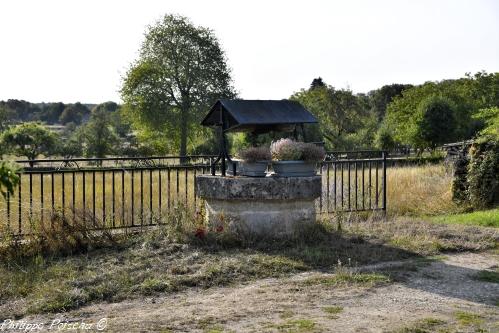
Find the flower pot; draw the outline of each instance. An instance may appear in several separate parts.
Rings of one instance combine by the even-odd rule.
[[[276,176],[285,177],[299,177],[316,176],[316,162],[296,161],[273,161],[272,164],[273,169]]]
[[[246,176],[253,177],[265,177],[269,161],[264,161],[248,162],[240,160],[233,160],[236,164],[236,175]],[[227,166],[227,173],[232,176],[233,170],[232,163],[228,161]]]

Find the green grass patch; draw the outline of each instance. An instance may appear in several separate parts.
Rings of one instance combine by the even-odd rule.
[[[481,281],[495,283],[499,283],[499,268],[496,268],[494,271],[490,270],[482,270],[475,275],[475,279]]]
[[[306,285],[322,285],[331,287],[338,286],[347,285],[368,286],[372,286],[390,282],[392,280],[388,276],[383,274],[377,273],[356,273],[345,271],[341,271],[329,276],[321,276],[311,277],[307,279],[302,282]]]
[[[483,321],[483,317],[477,314],[463,311],[458,311],[454,313],[455,317],[460,324],[464,326],[471,326],[480,325]]]
[[[317,327],[316,323],[314,321],[307,319],[298,319],[294,320],[289,320],[283,323],[279,324],[272,325],[271,328],[275,328],[278,332],[295,333],[308,332],[312,332],[316,331]]]
[[[472,225],[490,227],[494,227],[499,228],[499,208],[489,210],[477,211],[469,213],[457,214],[442,215],[429,218],[431,221],[439,223],[454,224],[468,225]]]
[[[329,314],[338,314],[342,312],[343,311],[343,307],[339,306],[326,306],[328,307],[323,307],[323,311]]]
[[[443,332],[447,332],[444,330],[437,330],[442,326],[446,324],[446,322],[440,319],[429,317],[431,318],[425,318],[417,321],[407,326],[401,328],[392,332],[393,333],[424,333]]]

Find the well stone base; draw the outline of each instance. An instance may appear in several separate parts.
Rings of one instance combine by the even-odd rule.
[[[280,178],[276,177],[253,178],[249,177],[228,177],[201,175],[196,178],[196,194],[205,200],[207,221],[209,226],[216,228],[222,224],[229,227],[230,231],[242,234],[248,234],[266,237],[280,237],[293,235],[302,230],[304,226],[314,223],[316,219],[315,199],[320,196],[321,186],[321,176]]]

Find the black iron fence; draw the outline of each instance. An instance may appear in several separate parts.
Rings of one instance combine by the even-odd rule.
[[[155,165],[133,165],[92,167],[90,159],[85,159],[88,165],[75,167],[70,164],[57,167],[33,164],[33,167],[26,167],[19,175],[21,180],[14,194],[0,201],[0,234],[7,231],[16,234],[30,233],[36,224],[52,223],[56,216],[69,221],[82,220],[96,226],[107,228],[124,228],[158,224],[176,208],[180,206],[194,211],[200,208],[202,204],[195,194],[197,174],[210,173],[211,156],[190,156],[183,161],[195,161],[195,163],[171,165],[157,162],[160,158],[154,158]],[[330,159],[318,164],[318,172],[323,178],[321,195],[317,202],[317,212],[323,214],[339,212],[386,210],[387,162],[385,153],[379,153],[378,156],[357,158]],[[181,157],[171,157],[168,161],[179,161]],[[121,159],[106,159],[106,161],[118,161]],[[130,162],[136,159],[125,159]]]

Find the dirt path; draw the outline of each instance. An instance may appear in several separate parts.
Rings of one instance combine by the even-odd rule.
[[[306,273],[283,279],[266,279],[230,287],[201,290],[192,290],[158,298],[139,299],[112,304],[103,303],[87,306],[79,310],[60,315],[24,318],[29,321],[44,321],[47,325],[54,318],[73,321],[95,322],[104,317],[108,318],[106,332],[148,332],[152,331],[195,332],[218,332],[224,331],[247,332],[277,331],[282,332],[383,332],[397,329],[424,318],[434,318],[441,319],[452,325],[459,325],[460,331],[474,331],[469,327],[457,321],[455,312],[462,311],[479,314],[481,328],[491,332],[499,331],[499,310],[497,306],[499,299],[499,286],[495,283],[478,281],[473,277],[478,271],[495,267],[499,264],[498,255],[465,253],[450,256],[415,269],[406,263],[402,266],[395,264],[387,265],[407,272],[401,281],[376,287],[353,287],[341,288],[318,284],[305,286],[302,281],[324,273]]]

